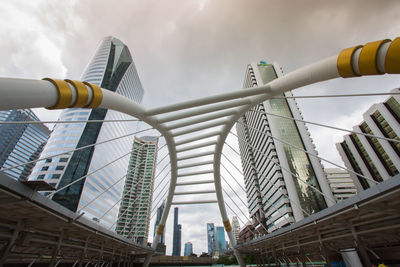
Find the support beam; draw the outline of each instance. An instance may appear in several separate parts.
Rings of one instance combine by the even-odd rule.
[[[200,201],[188,201],[172,202],[172,205],[185,205],[198,204],[202,204],[217,203],[217,200],[202,200]]]
[[[10,239],[7,244],[7,246],[3,249],[0,260],[0,267],[4,266],[4,265],[9,254],[14,244],[17,239],[19,234],[23,227],[23,225],[21,221],[19,221],[16,226]]]
[[[190,185],[205,184],[214,183],[214,180],[202,180],[204,181],[200,181],[186,182],[181,182],[176,184],[176,186],[183,186]]]
[[[184,195],[199,194],[208,194],[217,192],[214,190],[200,190],[198,191],[193,191],[179,192],[175,192],[174,195]]]

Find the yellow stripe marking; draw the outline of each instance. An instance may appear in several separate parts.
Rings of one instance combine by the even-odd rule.
[[[362,75],[372,75],[383,74],[378,70],[377,63],[377,54],[380,47],[383,43],[390,42],[389,38],[384,40],[367,43],[362,49],[359,57],[359,61],[358,63],[361,76]]]
[[[400,37],[399,37],[395,39],[394,39],[390,45],[387,51],[387,53],[385,59],[385,69],[386,73],[395,74],[400,74]]]
[[[86,82],[82,82],[87,85],[92,89],[93,95],[91,102],[87,105],[83,107],[87,108],[95,108],[99,106],[101,104],[103,96],[102,97],[102,92],[99,86]]]
[[[81,81],[77,81],[66,79],[65,80],[65,81],[73,85],[76,90],[77,94],[76,100],[74,104],[70,107],[76,108],[85,106],[88,100],[88,96],[89,96],[87,87]]]
[[[54,84],[57,89],[58,93],[58,99],[56,105],[55,105],[51,107],[47,107],[47,109],[61,109],[70,107],[72,99],[72,92],[70,87],[67,82],[63,80],[47,78],[43,78],[43,80],[49,81]]]
[[[338,57],[337,62],[337,68],[339,73],[341,77],[345,78],[359,76],[355,72],[352,65],[352,58],[356,50],[362,47],[361,45],[353,47],[342,50]]]

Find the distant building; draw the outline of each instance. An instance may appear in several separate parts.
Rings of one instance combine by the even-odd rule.
[[[217,225],[216,229],[217,243],[217,250],[219,251],[219,255],[222,255],[227,250],[225,236],[225,231],[224,227],[218,227]]]
[[[369,180],[353,173],[350,173],[358,192],[364,190],[378,183],[388,179],[399,173],[400,167],[400,143],[391,142],[373,137],[353,133],[344,137],[344,141],[340,143],[335,144],[344,162],[346,167],[356,173],[360,174],[369,178]],[[363,115],[363,121],[358,125],[353,127],[354,131],[385,138],[400,140],[400,95],[393,95],[384,102],[372,105]],[[396,93],[400,93],[400,88],[390,91]]]
[[[237,216],[233,216],[232,219],[232,231],[236,241],[238,240],[240,231],[240,226]]]
[[[308,155],[302,149],[316,155],[316,150],[309,133],[304,123],[297,120],[302,120],[302,116],[294,98],[284,98],[293,96],[291,92],[286,92],[278,97],[265,101],[256,106],[244,114],[238,121],[236,126],[242,163],[250,215],[253,224],[257,229],[256,233],[265,234],[265,228],[269,233],[295,222],[334,204],[332,194],[320,161],[316,158]],[[244,88],[262,86],[283,75],[280,67],[276,64],[268,64],[261,62],[247,65]],[[326,197],[317,192],[314,188],[324,193]]]
[[[187,242],[186,244],[185,242],[184,251],[184,256],[191,256],[189,255],[193,254],[193,246],[191,242]]]
[[[139,137],[135,137],[131,155],[120,207],[118,217],[116,232],[121,235],[133,240],[142,245],[146,245],[148,237],[150,221],[152,197],[155,171],[157,159],[157,155],[158,137],[149,136]]]
[[[208,250],[208,254],[211,255],[217,250],[216,231],[214,223],[207,223],[207,236]]]
[[[354,196],[357,192],[357,190],[349,173],[349,172],[339,168],[325,168],[325,173],[326,171],[328,181],[332,189],[332,191],[336,201],[340,201],[348,198]]]
[[[40,123],[28,124],[0,124],[0,168],[8,168],[16,165],[21,164],[38,159],[41,152],[49,137],[50,133],[49,129],[44,125]],[[13,121],[40,121],[30,109],[20,109],[16,110],[0,111],[0,122]],[[18,180],[26,180],[35,164],[28,164],[5,171],[8,176]]]
[[[154,232],[153,236],[155,236],[158,225],[161,220],[162,215],[165,208],[165,199],[159,207],[158,207],[157,211],[155,224],[154,228]],[[164,234],[164,232],[160,235],[159,243],[165,243]]]
[[[180,256],[181,254],[181,234],[182,228],[181,224],[178,224],[178,207],[175,207],[174,212],[174,219],[173,238],[173,249],[172,256]]]

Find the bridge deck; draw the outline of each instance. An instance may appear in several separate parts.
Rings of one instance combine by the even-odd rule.
[[[85,262],[111,261],[116,262],[121,261],[132,261],[152,251],[152,249],[137,244],[112,232],[89,220],[61,206],[49,199],[39,194],[27,186],[0,173],[0,253],[0,263],[25,262],[45,262],[62,260],[62,262],[75,262],[81,260]]]
[[[400,259],[400,214],[400,174],[375,186],[320,212],[312,215],[301,221],[262,237],[237,246],[240,251],[247,253],[267,255],[279,257],[281,256],[288,257],[304,256],[306,253],[319,255],[324,254],[328,255],[337,254],[341,249],[356,248],[360,251],[368,254],[372,258],[378,256],[385,259]]]

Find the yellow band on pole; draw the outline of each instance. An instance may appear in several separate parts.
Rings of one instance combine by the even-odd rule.
[[[88,108],[95,108],[99,106],[101,104],[103,96],[102,97],[102,92],[99,86],[96,85],[91,83],[86,82],[82,82],[87,85],[92,89],[93,95],[91,102],[87,105],[83,107]]]
[[[157,228],[156,233],[160,235],[162,234],[165,227],[165,225],[159,224]]]
[[[232,229],[231,225],[229,220],[225,221],[223,221],[224,226],[227,232],[230,232]]]
[[[395,39],[394,39],[390,45],[387,51],[387,53],[385,59],[385,69],[386,73],[395,74],[400,74],[400,37],[399,37]]]
[[[87,104],[89,93],[88,95],[88,90],[86,86],[83,82],[79,81],[69,80],[70,79],[65,79],[65,81],[73,85],[76,90],[77,94],[76,101],[70,106],[74,108],[83,107]]]
[[[363,75],[371,75],[384,74],[378,70],[377,63],[377,57],[378,51],[382,44],[389,42],[390,42],[389,38],[384,40],[367,43],[362,49],[359,58],[358,67],[359,65],[360,74]]]
[[[47,109],[61,109],[70,107],[72,99],[72,92],[70,87],[67,82],[63,80],[47,78],[42,79],[50,82],[54,84],[57,89],[58,93],[58,99],[56,105],[55,105],[51,107],[47,107]]]
[[[346,78],[358,76],[354,70],[352,64],[352,58],[356,50],[362,47],[361,45],[353,47],[342,50],[338,57],[337,62],[337,68],[339,73],[341,77]]]

